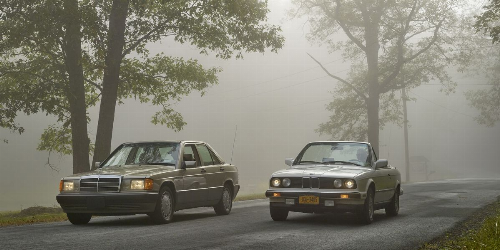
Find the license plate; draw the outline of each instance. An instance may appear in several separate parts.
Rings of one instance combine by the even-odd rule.
[[[319,203],[319,197],[313,196],[300,196],[299,199],[299,204],[311,204],[318,205]]]

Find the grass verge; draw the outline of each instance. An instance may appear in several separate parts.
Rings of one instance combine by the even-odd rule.
[[[256,194],[255,194],[237,195],[237,196],[234,201],[243,201],[250,200],[261,199],[265,199],[266,197],[264,193],[264,192]]]
[[[16,211],[0,212],[0,227],[7,226],[14,226],[31,224],[40,223],[53,222],[66,221],[67,219],[66,215],[60,207],[48,207],[36,206],[25,209],[20,211]],[[266,198],[263,192],[262,194],[252,194],[240,195],[236,197],[235,201],[241,201],[258,199],[262,199]]]
[[[0,227],[6,226],[10,226],[31,224],[47,222],[52,222],[63,221],[67,220],[66,214],[58,207],[46,207],[36,206],[32,207],[18,211],[0,212]]]
[[[500,249],[500,200],[487,206],[457,225],[445,235],[438,238],[426,244],[419,249],[423,250],[446,249]]]

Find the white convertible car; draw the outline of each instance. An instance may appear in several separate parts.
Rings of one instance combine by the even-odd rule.
[[[311,213],[338,212],[356,212],[363,223],[370,224],[373,220],[373,215],[375,210],[384,208],[387,215],[396,216],[399,211],[399,196],[403,194],[401,186],[401,177],[399,171],[389,165],[387,159],[378,159],[371,145],[365,142],[339,141],[322,141],[308,143],[295,159],[289,158],[284,161],[290,168],[278,171],[272,174],[270,181],[270,188],[265,192],[270,201],[270,213],[273,220],[278,221],[286,220],[289,211]]]

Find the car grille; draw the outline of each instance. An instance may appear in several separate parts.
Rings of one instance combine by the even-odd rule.
[[[320,184],[319,178],[317,177],[303,177],[302,180],[302,188],[319,188]]]
[[[108,176],[102,175],[104,176],[86,176],[81,178],[80,183],[80,192],[119,192],[120,190],[121,179],[120,176]]]

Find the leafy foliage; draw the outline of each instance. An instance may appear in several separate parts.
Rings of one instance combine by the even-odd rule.
[[[214,53],[216,57],[227,59],[233,57],[241,58],[244,52],[265,52],[266,47],[275,52],[283,46],[284,39],[280,34],[280,27],[266,24],[268,10],[267,1],[255,0],[153,0],[139,1],[131,0],[129,7],[125,32],[125,43],[117,102],[122,103],[129,97],[164,107],[152,117],[153,124],[162,124],[178,132],[185,124],[181,114],[172,109],[171,105],[194,91],[204,92],[207,88],[218,83],[217,75],[221,68],[205,68],[195,60],[172,57],[163,53],[151,55],[146,45],[168,39],[181,43],[189,43],[205,54]],[[0,126],[22,133],[25,129],[15,121],[19,113],[31,114],[40,112],[56,116],[59,122],[44,131],[38,149],[70,154],[71,130],[69,126],[70,113],[68,105],[68,74],[64,59],[64,26],[62,22],[62,0],[0,0]],[[101,95],[108,40],[108,24],[112,1],[80,0],[79,6],[82,22],[82,63],[84,71],[87,108],[96,105]]]
[[[500,0],[491,0],[489,5],[484,7],[485,11],[480,15],[476,17],[476,21],[474,26],[477,32],[489,33],[489,35],[492,39],[492,43],[498,45],[487,46],[483,39],[476,39],[478,46],[477,54],[473,57],[476,58],[474,70],[486,76],[486,80],[491,86],[487,89],[473,90],[466,92],[466,96],[471,106],[480,111],[480,114],[474,119],[480,124],[488,126],[494,126],[496,122],[500,121],[500,63],[499,59],[500,57],[498,44],[500,41]]]
[[[449,93],[454,91],[455,84],[446,70],[451,65],[467,64],[468,60],[464,59],[467,55],[456,49],[460,42],[454,38],[462,24],[454,9],[461,1],[443,0],[362,1],[346,0],[327,1],[321,0],[294,0],[296,7],[291,13],[292,17],[307,16],[311,27],[308,39],[312,42],[326,45],[332,51],[341,51],[344,60],[351,62],[351,70],[346,79],[332,75],[330,76],[343,84],[334,90],[334,99],[326,108],[333,113],[327,122],[321,124],[316,131],[322,134],[328,134],[332,139],[353,140],[366,140],[368,136],[368,104],[370,98],[379,98],[380,108],[378,123],[381,129],[388,122],[402,124],[401,102],[399,92],[402,88],[410,89],[431,81],[439,81],[442,85],[442,91]],[[369,36],[377,37],[378,48],[370,49],[367,40]],[[376,54],[376,67],[372,67],[375,79],[371,76],[367,61],[371,60]],[[335,36],[340,32],[345,34],[347,38]],[[371,87],[376,89],[372,92],[368,91]],[[381,95],[374,97],[371,93]]]
[[[475,27],[477,31],[482,31],[485,33],[489,33],[489,36],[493,39],[492,42],[497,44],[500,40],[500,27],[499,23],[500,19],[500,0],[491,0],[489,4],[484,7],[485,11],[481,15],[476,17],[476,22],[474,27]]]
[[[500,60],[499,62],[500,55],[499,50],[500,46],[496,45],[488,48],[481,49],[483,53],[477,53],[476,58],[477,64],[471,69],[476,71],[475,74],[483,76],[482,80],[490,85],[485,88],[476,90],[471,90],[466,92],[465,95],[471,106],[477,109],[480,113],[474,119],[479,123],[491,127],[495,125],[500,119]]]

